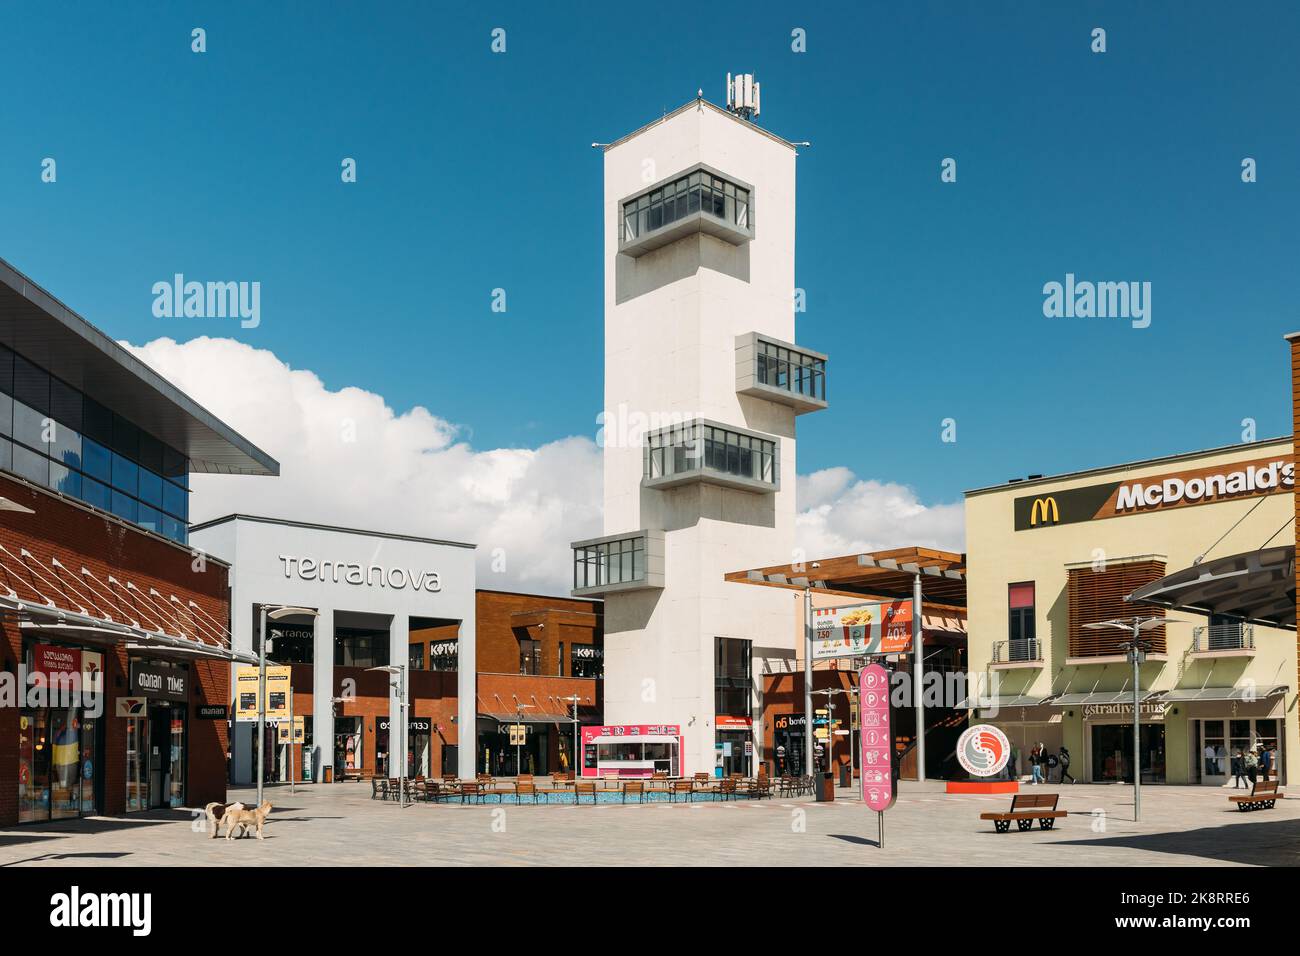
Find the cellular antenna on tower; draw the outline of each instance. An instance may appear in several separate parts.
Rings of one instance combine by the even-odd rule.
[[[760,113],[760,84],[755,82],[753,74],[735,74],[727,73],[726,103],[728,110],[747,120],[751,120]]]

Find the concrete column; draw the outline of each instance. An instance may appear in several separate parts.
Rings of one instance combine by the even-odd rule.
[[[334,655],[334,618],[332,609],[322,608],[313,622],[313,748],[320,756],[313,767],[314,782],[323,782],[325,769],[332,766],[334,753],[334,706],[331,702],[334,695],[333,659]]]
[[[255,733],[255,725],[233,721],[231,747],[232,785],[249,785],[253,783],[254,766],[252,753]],[[251,654],[253,650],[253,611],[233,615],[232,628],[232,646],[237,650]],[[236,710],[234,696],[236,669],[242,664],[232,664],[230,678],[231,695],[230,710],[232,721]],[[232,607],[240,607],[235,602],[232,595]]]
[[[475,775],[477,741],[476,722],[477,711],[476,628],[475,610],[471,608],[465,620],[461,622],[458,639],[457,715],[458,777],[473,780]]]
[[[389,687],[389,743],[390,755],[388,763],[390,777],[397,777],[406,757],[406,736],[407,728],[402,720],[400,694],[401,680],[399,675],[391,675],[388,680],[388,685],[397,684],[397,688]],[[402,614],[393,616],[390,626],[390,665],[407,666],[409,659],[409,618]]]

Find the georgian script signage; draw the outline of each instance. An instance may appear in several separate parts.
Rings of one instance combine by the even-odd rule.
[[[431,718],[411,717],[408,720],[408,732],[412,733],[425,734],[431,733],[432,729],[432,722]],[[387,718],[380,718],[377,722],[377,730],[388,732],[390,725],[390,720]]]
[[[130,668],[130,695],[184,702],[188,700],[187,670],[166,668],[133,661]]]
[[[391,567],[375,564],[365,564],[287,555],[279,555],[278,560],[282,563],[285,578],[297,577],[306,581],[341,583],[357,586],[388,588],[399,590],[408,588],[436,593],[442,590],[439,573],[435,571],[397,566]]]
[[[1051,492],[1046,491],[1017,498],[1013,502],[1014,528],[1018,531],[1247,498],[1292,492],[1294,487],[1294,466],[1289,458],[1277,457],[1242,462]]]

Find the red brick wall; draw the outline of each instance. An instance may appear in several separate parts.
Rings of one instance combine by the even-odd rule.
[[[131,527],[0,474],[0,495],[34,509],[35,514],[0,512],[0,543],[15,556],[0,554],[8,573],[0,570],[0,581],[28,600],[36,600],[33,585],[65,607],[75,606],[66,596],[50,594],[53,587],[29,571],[18,558],[25,547],[48,577],[55,576],[49,560],[56,556],[69,568],[71,584],[86,594],[79,570],[85,566],[106,586],[109,574],[121,581],[129,579],[146,594],[152,586],[166,597],[174,594],[184,605],[193,600],[214,620],[223,624],[229,619],[227,567],[209,559],[201,572],[193,570],[189,551]],[[225,721],[199,721],[193,715],[197,703],[227,704],[229,700],[229,665],[216,661],[191,664],[188,772],[186,799],[192,805],[225,798],[227,733]],[[122,813],[125,808],[125,721],[114,716],[117,697],[129,695],[128,654],[123,648],[104,649],[105,685],[105,750],[99,757],[103,765],[104,793],[101,813]],[[17,823],[18,709],[4,706],[0,711],[0,826]],[[0,623],[0,654],[4,670],[15,675],[22,658],[22,637],[15,624]]]
[[[560,641],[565,643],[563,673],[570,674],[569,649],[574,642],[603,646],[603,604],[597,601],[480,590],[476,594],[476,647],[478,673],[518,674],[520,662],[520,634],[515,631],[520,619],[515,615],[529,615],[540,621],[544,614],[549,625],[545,628],[529,627],[525,636],[541,642],[542,671],[546,674],[556,676]]]

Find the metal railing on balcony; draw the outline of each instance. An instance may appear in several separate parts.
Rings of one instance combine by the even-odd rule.
[[[1043,660],[1040,642],[1036,639],[1017,639],[994,642],[992,663],[996,664],[1005,663],[1028,663],[1039,662]]]
[[[1200,626],[1193,629],[1192,653],[1211,653],[1221,651],[1254,650],[1253,626],[1236,623],[1227,624]]]

